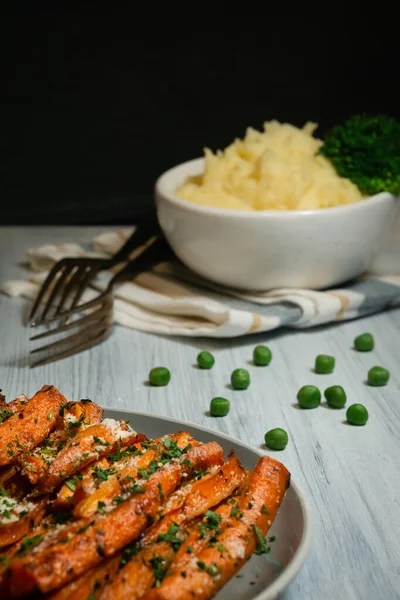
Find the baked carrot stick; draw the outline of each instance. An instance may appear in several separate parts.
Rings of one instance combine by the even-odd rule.
[[[28,402],[23,411],[15,414],[4,422],[0,424],[0,466],[6,465],[12,463],[23,452],[30,451],[54,430],[57,424],[59,410],[65,399],[59,391],[54,386],[48,385],[41,388]]]
[[[32,528],[40,521],[44,514],[46,501],[44,500],[35,503],[27,502],[20,503],[15,501],[8,497],[0,497],[0,548],[14,543],[26,536]]]
[[[174,559],[175,554],[186,535],[185,527],[179,527],[187,521],[200,515],[232,494],[245,478],[245,471],[236,456],[230,455],[227,462],[213,476],[196,482],[188,492],[182,509],[171,515],[150,528],[141,541],[143,549],[121,569],[110,584],[106,586],[100,597],[101,600],[138,600],[156,581],[163,574]],[[215,517],[214,511],[209,518]]]
[[[179,485],[185,473],[191,476],[196,470],[206,469],[215,464],[223,464],[223,450],[217,443],[212,442],[189,449],[182,460],[174,458],[166,465],[153,473],[145,482],[145,490],[129,498],[120,504],[111,512],[105,515],[97,515],[92,519],[82,519],[64,531],[68,543],[57,543],[42,551],[40,544],[29,556],[11,560],[8,567],[9,578],[8,582],[10,598],[20,598],[36,589],[46,593],[58,588],[101,562],[102,558],[112,556],[127,544],[137,538],[155,516],[164,498],[169,496]]]
[[[136,433],[123,422],[119,423],[117,428],[114,424],[118,422],[110,420],[105,420],[101,423],[89,426],[72,437],[57,455],[51,464],[43,479],[39,481],[35,491],[36,495],[52,492],[56,489],[61,482],[75,474],[87,465],[93,462],[99,458],[115,451],[118,445],[125,445],[137,443],[144,437]]]
[[[86,572],[82,576],[68,584],[56,592],[46,596],[44,600],[87,600],[96,598],[103,586],[114,577],[118,570],[121,557],[118,555],[101,563],[96,567]]]
[[[86,427],[92,424],[96,424],[100,422],[102,417],[103,411],[100,407],[89,401],[79,402],[72,402],[62,406],[56,430],[54,431],[30,452],[20,455],[19,460],[22,470],[22,474],[27,477],[31,484],[35,485],[38,481],[44,477],[55,457],[61,450],[68,440],[75,436],[79,431],[80,427]]]
[[[160,456],[160,452],[165,448],[162,440],[141,455],[131,458],[123,469],[118,471],[114,468],[115,473],[112,473],[95,492],[81,500],[76,506],[74,510],[74,516],[79,517],[87,517],[95,513],[100,502],[104,505],[110,504],[115,496],[121,495],[126,487],[130,487],[133,479],[137,477],[140,470],[148,468],[149,464]],[[196,445],[200,445],[186,432],[179,432],[168,437],[173,440],[181,450],[190,444],[194,447]],[[97,469],[94,473],[94,477],[102,472]]]
[[[237,572],[255,551],[261,552],[267,550],[264,537],[274,519],[289,484],[290,476],[286,468],[279,462],[269,457],[262,457],[256,466],[247,488],[237,505],[233,505],[235,509],[230,519],[231,523],[218,535],[218,542],[213,546],[206,546],[182,571],[167,575],[159,587],[146,593],[142,600],[209,600]]]

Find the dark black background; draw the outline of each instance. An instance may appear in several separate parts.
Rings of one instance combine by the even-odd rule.
[[[260,128],[265,120],[275,118],[301,125],[309,119],[320,123],[319,135],[338,121],[358,112],[385,113],[400,118],[400,103],[397,90],[399,69],[396,18],[386,6],[354,8],[349,4],[274,5],[249,3],[173,4],[102,2],[17,2],[4,6],[1,20],[2,58],[2,102],[0,195],[2,223],[45,224],[130,223],[152,206],[154,180],[163,170],[179,162],[202,155],[203,147],[222,148],[244,132],[247,125]]]

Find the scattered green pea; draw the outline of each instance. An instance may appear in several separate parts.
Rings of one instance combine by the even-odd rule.
[[[230,407],[230,401],[222,397],[216,397],[211,400],[210,407],[210,412],[211,416],[217,417],[221,417],[225,416],[229,413]]]
[[[370,351],[372,351],[374,347],[374,339],[371,333],[365,333],[358,336],[354,339],[354,346],[357,351],[365,352]]]
[[[171,373],[167,368],[163,367],[156,367],[150,370],[149,376],[149,380],[152,386],[166,386],[169,382],[171,377]]]
[[[255,365],[260,366],[268,366],[272,359],[272,354],[271,350],[267,347],[263,345],[259,345],[254,348],[253,355],[253,361]]]
[[[234,370],[231,375],[231,384],[234,389],[239,390],[243,390],[248,388],[250,384],[250,377],[249,373],[246,369],[240,368]]]
[[[288,442],[288,434],[284,429],[280,428],[275,428],[265,433],[265,444],[270,448],[276,450],[283,450],[286,446]]]
[[[203,351],[198,354],[197,359],[198,366],[202,369],[210,369],[214,366],[215,360],[213,356],[210,352],[206,351]]]
[[[367,409],[361,404],[354,404],[349,406],[346,412],[346,419],[350,424],[360,426],[365,425],[369,417]]]
[[[324,395],[327,401],[328,405],[334,408],[344,408],[347,398],[346,394],[342,386],[335,385],[330,387],[325,390]]]
[[[323,374],[328,374],[333,372],[335,365],[335,358],[331,356],[325,355],[317,355],[315,362],[315,369],[316,373]]]
[[[383,386],[387,384],[390,376],[389,371],[382,367],[378,366],[373,366],[368,372],[368,384],[371,386]]]
[[[297,399],[299,404],[302,408],[310,409],[318,407],[320,404],[321,398],[321,394],[320,390],[316,387],[311,385],[307,385],[302,387],[299,391],[297,395]]]

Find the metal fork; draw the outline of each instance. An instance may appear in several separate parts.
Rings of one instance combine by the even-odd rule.
[[[77,305],[84,291],[100,271],[108,270],[112,267],[128,259],[133,250],[140,247],[151,236],[160,232],[158,222],[154,218],[141,223],[134,232],[116,254],[110,258],[67,257],[59,261],[54,265],[43,283],[29,315],[28,324],[35,326],[39,325],[46,321],[46,317],[57,316],[66,308],[72,309]],[[47,294],[48,295],[42,310],[38,311],[41,304]]]
[[[110,280],[105,290],[93,299],[78,306],[72,307],[68,310],[48,319],[47,324],[64,319],[69,319],[81,315],[76,319],[64,324],[59,325],[54,329],[42,333],[29,338],[33,341],[56,335],[79,328],[78,332],[56,341],[31,351],[31,355],[45,351],[49,353],[56,350],[56,354],[48,355],[43,359],[32,364],[31,367],[40,366],[72,355],[87,349],[105,340],[111,335],[113,327],[113,301],[112,290],[117,282],[132,280],[139,274],[150,269],[161,262],[169,260],[174,256],[170,247],[163,236],[160,234],[148,240],[146,247],[141,254],[132,260]]]

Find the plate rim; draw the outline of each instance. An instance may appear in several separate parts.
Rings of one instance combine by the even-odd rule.
[[[290,484],[298,498],[303,513],[304,529],[302,539],[289,564],[277,578],[274,582],[254,597],[254,600],[274,600],[280,592],[284,590],[295,577],[302,567],[311,549],[313,530],[311,510],[309,502],[302,490],[291,478]],[[150,412],[136,411],[128,409],[108,407],[103,407],[105,411],[112,411],[116,413],[135,415],[143,417],[153,417],[168,422],[184,426],[192,427],[209,434],[214,434],[226,440],[244,448],[254,453],[259,456],[266,456],[260,450],[227,434],[218,431],[189,421],[173,418]]]

